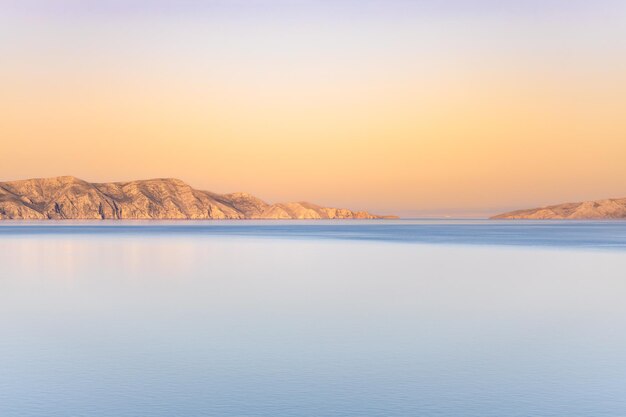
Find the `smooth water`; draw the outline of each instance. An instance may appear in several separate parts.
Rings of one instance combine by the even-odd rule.
[[[10,222],[0,223],[0,235],[20,235],[69,234],[73,235],[112,234],[117,236],[130,234],[153,235],[192,235],[232,237],[239,236],[263,238],[300,239],[366,240],[388,242],[520,246],[536,246],[626,249],[626,221],[521,221],[459,220],[425,220],[315,221],[284,221],[176,221],[164,222],[146,221],[122,222],[118,221],[86,222]]]
[[[392,222],[262,222],[26,224],[0,224],[0,416],[237,416],[385,417],[428,416],[586,416],[625,416],[626,408],[626,222],[570,222],[396,221]]]

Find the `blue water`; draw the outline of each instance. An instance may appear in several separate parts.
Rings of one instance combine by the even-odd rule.
[[[0,235],[65,234],[77,235],[112,234],[117,236],[138,234],[145,235],[180,235],[233,236],[291,239],[328,239],[437,244],[451,244],[536,246],[626,249],[626,221],[502,221],[480,220],[385,220],[381,221],[242,221],[154,222],[60,222],[56,223],[42,222],[6,222],[0,225]]]
[[[287,416],[335,417],[476,416],[626,416],[626,223],[604,222],[395,221],[373,222],[28,223],[1,223],[0,235],[0,416]]]

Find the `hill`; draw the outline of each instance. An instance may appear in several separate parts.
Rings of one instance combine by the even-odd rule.
[[[72,176],[57,177],[4,182],[0,182],[0,219],[376,219],[389,217],[373,215],[364,211],[353,211],[346,209],[324,207],[304,202],[269,204],[258,198],[246,193],[219,194],[195,189],[179,179],[156,179],[109,183],[90,183]]]
[[[510,212],[501,214],[491,217],[491,219],[575,219],[579,220],[590,219],[626,219],[626,198],[610,199],[561,204],[537,208],[520,210]]]

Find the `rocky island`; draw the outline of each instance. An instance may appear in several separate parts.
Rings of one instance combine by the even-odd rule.
[[[328,208],[305,202],[269,204],[258,198],[246,193],[219,194],[195,189],[179,179],[156,179],[108,183],[92,183],[70,176],[4,182],[0,182],[0,219],[31,219],[35,220],[90,219],[270,219],[370,219],[395,218],[395,216],[377,216],[364,211],[356,211],[340,208]]]
[[[543,207],[530,209],[519,210],[501,214],[491,217],[491,219],[534,219],[538,220],[561,219],[584,220],[603,219],[626,219],[626,198],[620,198],[618,199],[610,199],[572,203],[568,203]]]

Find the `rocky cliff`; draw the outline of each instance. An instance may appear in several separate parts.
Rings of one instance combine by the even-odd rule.
[[[327,208],[304,202],[277,204],[269,204],[260,199],[245,193],[219,194],[206,191],[197,190],[180,180],[174,179],[158,179],[113,183],[90,183],[71,176],[5,182],[0,182],[0,219],[376,219],[385,217],[373,215],[363,211],[353,211],[346,209]]]
[[[538,208],[515,211],[501,214],[491,217],[493,219],[535,219],[539,220],[546,219],[576,219],[580,220],[587,219],[626,219],[626,197],[619,199],[611,199],[573,203],[568,203]]]

